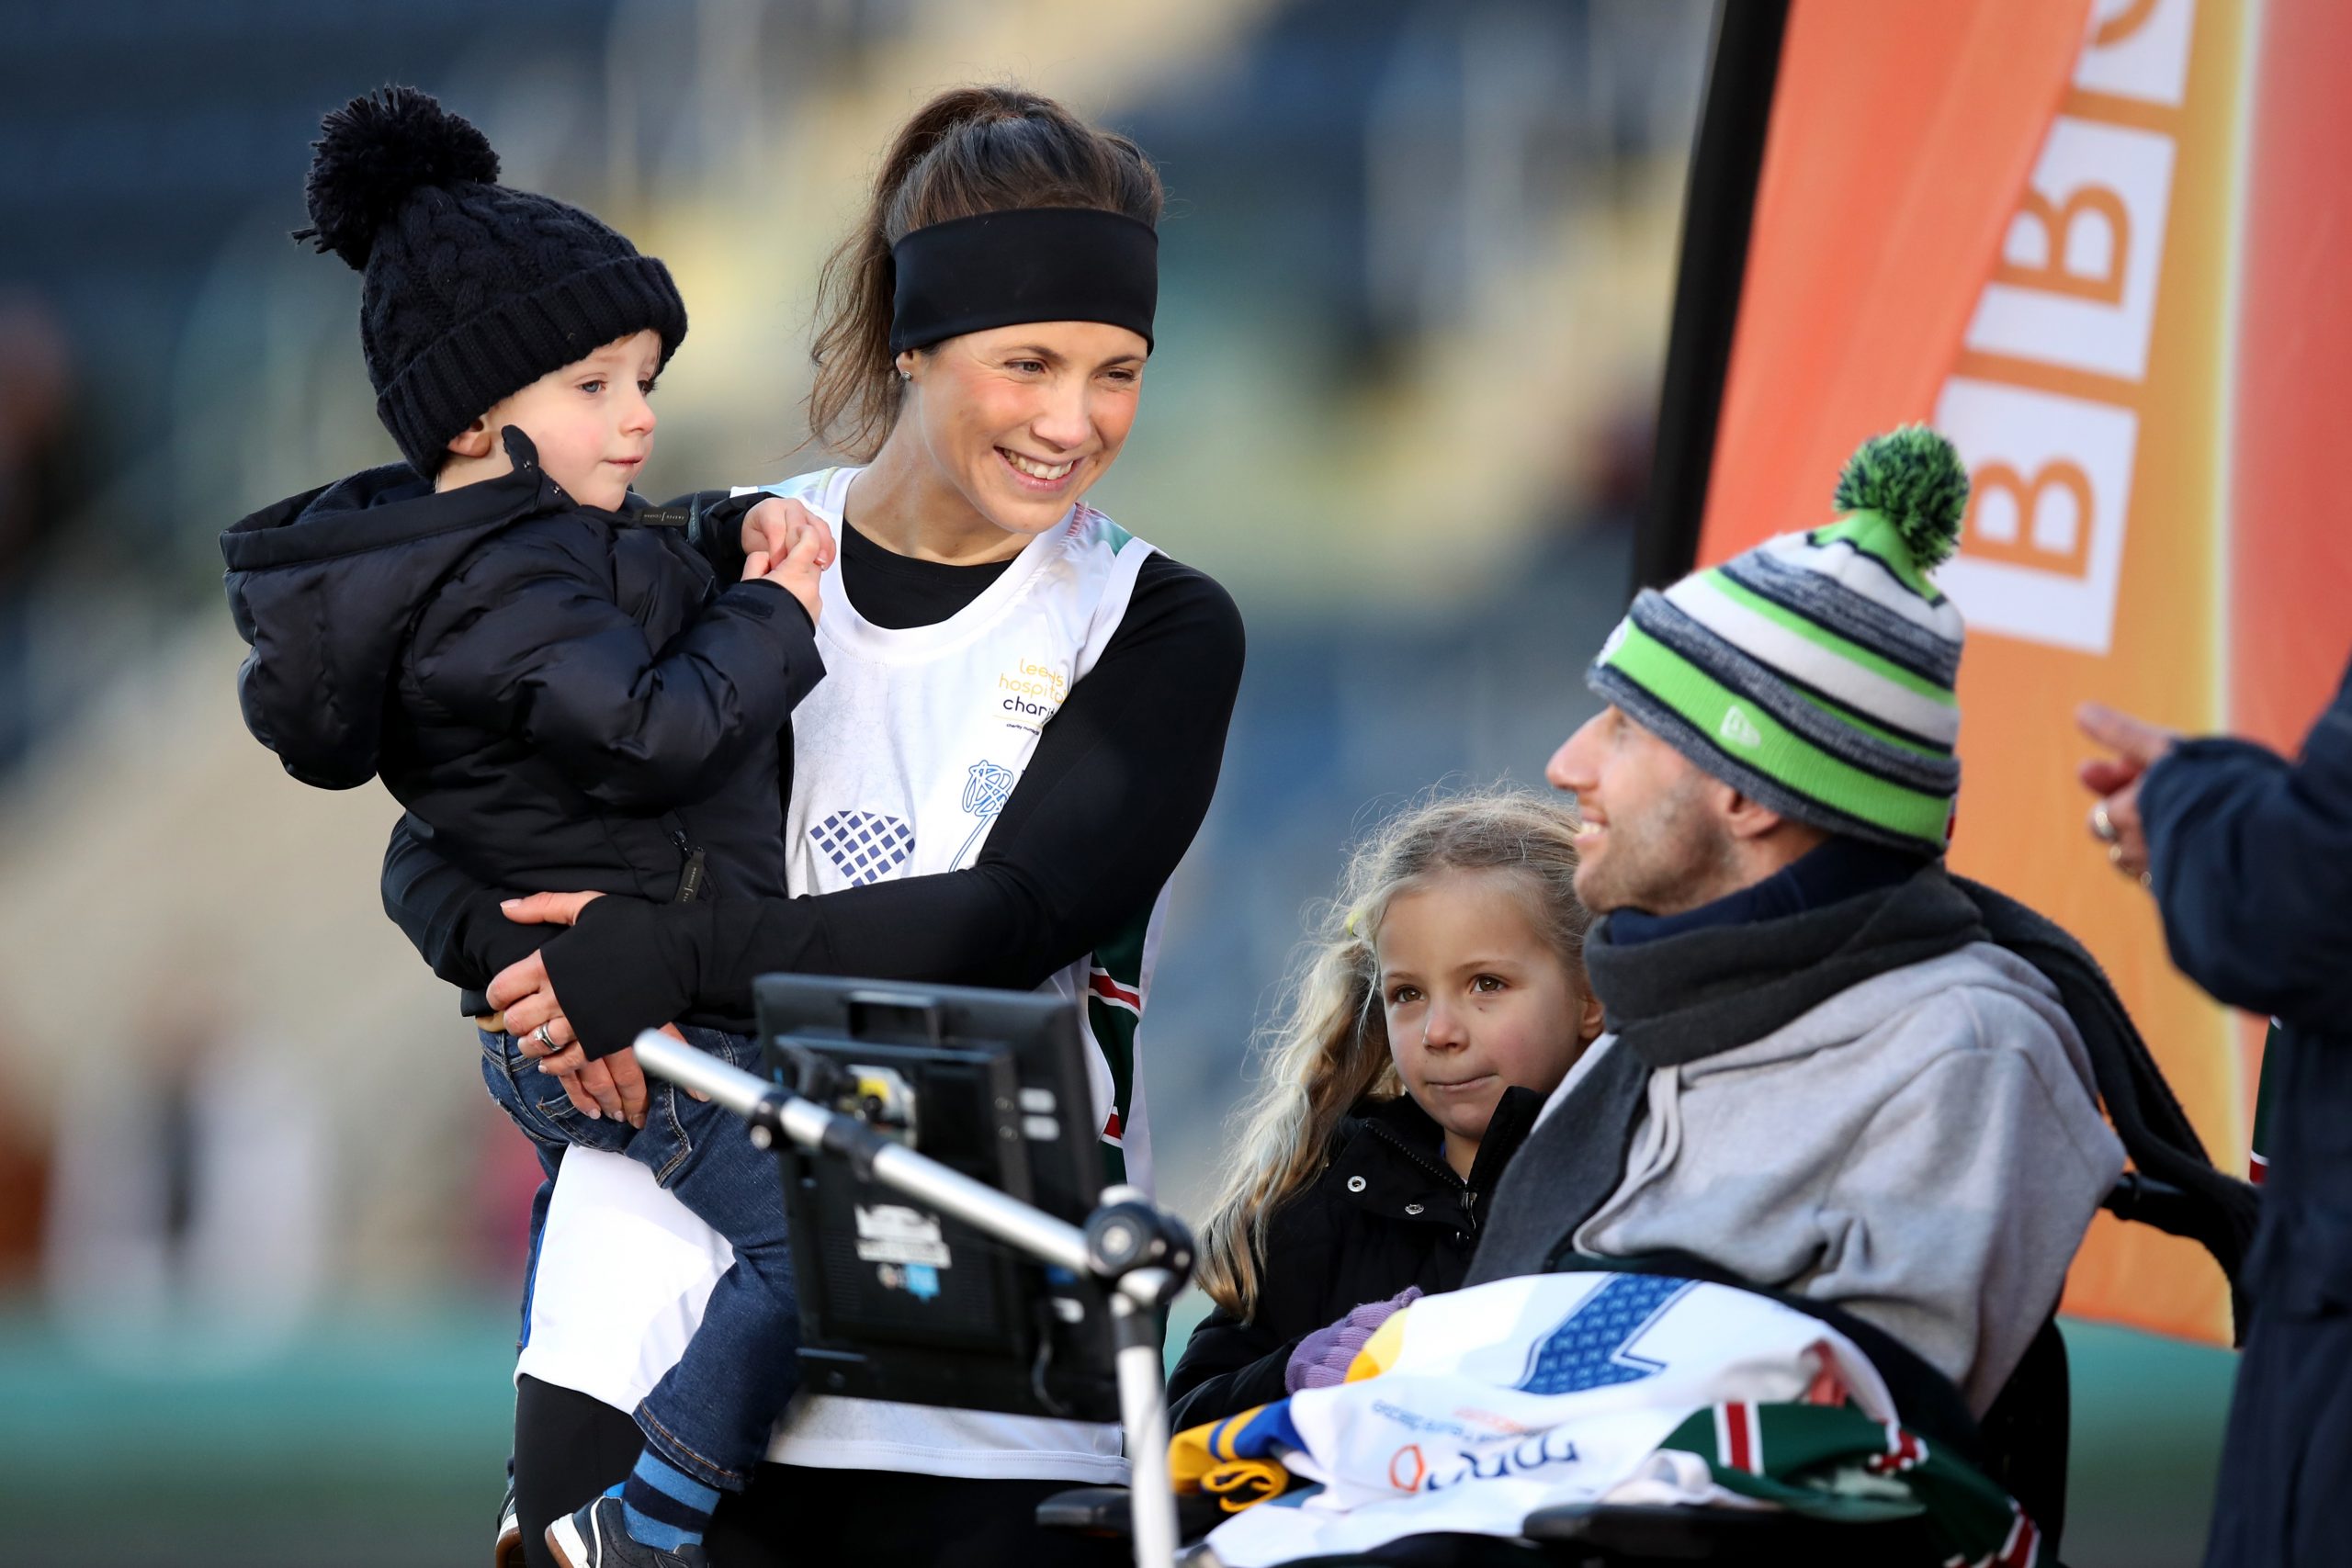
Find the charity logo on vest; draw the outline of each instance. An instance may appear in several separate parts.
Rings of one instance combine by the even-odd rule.
[[[1067,696],[1070,681],[1067,668],[1042,658],[1023,657],[1013,670],[999,673],[993,694],[1008,726],[1034,734],[1041,732],[1044,723],[1052,717]]]
[[[968,766],[960,807],[977,819],[952,863],[962,866],[978,837],[1001,812],[1019,778],[1014,770],[983,759]]]

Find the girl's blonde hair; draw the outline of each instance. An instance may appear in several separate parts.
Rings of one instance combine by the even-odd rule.
[[[1254,1314],[1269,1218],[1321,1174],[1338,1125],[1361,1098],[1400,1095],[1377,990],[1376,936],[1393,897],[1443,871],[1511,870],[1522,874],[1530,916],[1583,989],[1582,946],[1589,918],[1574,892],[1578,820],[1573,807],[1559,798],[1500,785],[1426,799],[1397,813],[1363,840],[1351,853],[1337,898],[1312,912],[1317,930],[1302,946],[1283,991],[1283,1021],[1260,1036],[1261,1086],[1237,1117],[1242,1127],[1238,1153],[1202,1231],[1198,1280],[1214,1302],[1244,1320]]]

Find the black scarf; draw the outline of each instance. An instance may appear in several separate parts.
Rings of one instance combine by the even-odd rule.
[[[1587,942],[1586,967],[1618,1041],[1529,1137],[1496,1191],[1488,1225],[1466,1283],[1544,1270],[1620,1184],[1651,1072],[1726,1052],[1767,1036],[1837,994],[1881,974],[1940,956],[1973,942],[1990,941],[2025,958],[2052,981],[2085,1041],[2097,1088],[2129,1156],[2140,1170],[2187,1193],[2177,1213],[2152,1221],[2203,1243],[2234,1283],[2255,1225],[2256,1191],[2215,1169],[2096,961],[2060,928],[1998,892],[1950,875],[1933,862],[1903,882],[1789,916],[1738,925],[1704,927],[1632,946],[1611,944],[1605,916]]]
[[[1625,947],[1610,942],[1608,916],[1597,921],[1585,948],[1586,969],[1617,1041],[1527,1139],[1494,1196],[1488,1225],[1465,1282],[1472,1284],[1544,1269],[1620,1183],[1652,1070],[1703,1059],[1765,1037],[1845,989],[1887,971],[1932,959],[1986,936],[1973,906],[1934,863],[1905,881],[1788,916],[1742,924],[1707,926]]]

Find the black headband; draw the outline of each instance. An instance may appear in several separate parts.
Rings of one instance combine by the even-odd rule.
[[[1035,321],[1090,321],[1129,328],[1151,344],[1157,292],[1157,234],[1148,225],[1118,213],[1089,209],[1040,208],[992,212],[933,224],[910,232],[894,245],[895,291],[890,348],[895,353],[989,328]]]

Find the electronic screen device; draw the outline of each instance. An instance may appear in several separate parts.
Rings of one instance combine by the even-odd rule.
[[[803,1388],[814,1393],[1106,1422],[1119,1417],[1108,1303],[1093,1281],[1035,1263],[964,1224],[860,1176],[846,1157],[780,1145],[802,1332]],[[770,1077],[831,1110],[855,1117],[895,1141],[1063,1220],[1081,1225],[1096,1206],[1105,1174],[1076,1000],[1048,994],[772,974],[754,983],[758,1022]]]

